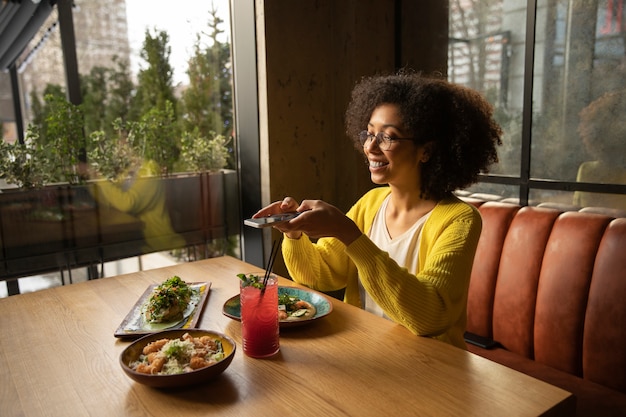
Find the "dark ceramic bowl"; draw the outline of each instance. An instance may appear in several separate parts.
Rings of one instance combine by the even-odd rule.
[[[221,333],[209,330],[193,329],[179,329],[175,330],[167,330],[145,336],[135,341],[125,348],[119,357],[120,364],[125,373],[132,379],[137,382],[148,386],[161,388],[182,387],[202,383],[210,380],[221,374],[230,364],[234,357],[236,349],[236,344],[231,338]],[[180,374],[170,375],[153,375],[141,373],[132,370],[129,364],[137,360],[148,343],[165,338],[170,339],[176,339],[182,337],[186,332],[195,337],[208,336],[221,341],[224,351],[225,357],[220,361],[207,367]]]

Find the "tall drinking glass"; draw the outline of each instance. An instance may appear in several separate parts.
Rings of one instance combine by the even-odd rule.
[[[264,291],[256,286],[250,285],[243,281],[240,284],[240,295],[243,352],[250,357],[260,358],[272,356],[279,351],[279,330],[278,307],[278,281],[276,276],[270,276],[265,287]],[[262,277],[258,278],[262,283]]]

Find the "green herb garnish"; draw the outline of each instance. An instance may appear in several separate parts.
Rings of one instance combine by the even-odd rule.
[[[249,286],[251,286],[255,288],[262,289],[264,288],[263,280],[260,276],[252,274],[237,274],[237,278],[238,277],[242,280],[243,284],[244,287]]]
[[[158,323],[172,321],[178,318],[182,318],[183,313],[190,301],[193,291],[191,287],[178,276],[173,276],[155,288],[149,299],[146,313],[146,317],[150,323]]]
[[[281,305],[285,305],[285,306],[289,311],[290,307],[294,305],[297,300],[298,302],[300,298],[294,297],[286,293],[283,293],[278,295],[278,304]]]
[[[162,350],[168,359],[172,357],[181,360],[189,357],[193,351],[194,347],[192,343],[188,342],[181,341],[180,339],[175,339],[166,344]]]
[[[283,293],[278,295],[278,302],[279,306],[284,304],[285,310],[290,316],[295,316],[297,317],[302,315],[304,313],[298,313],[301,308],[296,304],[302,300],[298,297],[287,293]],[[306,309],[303,310],[306,312]]]

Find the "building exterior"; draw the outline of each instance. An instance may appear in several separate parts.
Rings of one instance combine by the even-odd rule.
[[[89,74],[92,68],[97,66],[112,67],[112,59],[116,56],[122,60],[129,61],[130,55],[125,0],[114,0],[103,2],[92,0],[75,0],[72,12],[75,33],[78,70],[81,75]],[[31,119],[31,92],[42,93],[48,84],[55,84],[65,86],[65,73],[58,19],[58,9],[55,7],[43,26],[28,45],[16,63],[20,86],[20,97],[25,128]],[[3,126],[5,140],[12,142],[16,139],[15,122],[9,73],[0,73],[0,120]]]

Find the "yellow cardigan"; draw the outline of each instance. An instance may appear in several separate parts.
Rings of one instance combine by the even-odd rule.
[[[282,248],[283,256],[290,275],[296,282],[320,291],[346,289],[344,302],[361,307],[358,283],[359,278],[366,290],[390,318],[417,335],[433,337],[465,349],[464,334],[466,323],[467,296],[472,265],[482,226],[480,214],[474,207],[452,196],[441,201],[436,205],[423,227],[419,250],[419,263],[417,271],[409,271],[392,260],[387,253],[376,246],[367,236],[377,211],[390,191],[389,187],[380,187],[367,192],[350,210],[347,214],[364,233],[347,247],[336,238],[323,238],[314,243],[305,235],[298,239],[285,239]]]

